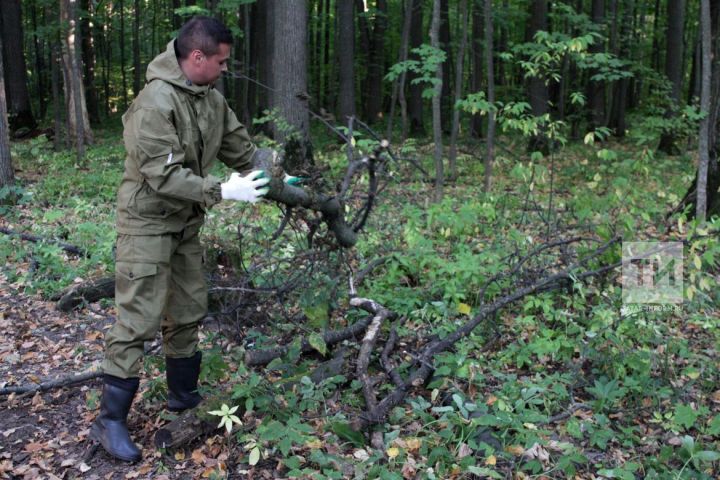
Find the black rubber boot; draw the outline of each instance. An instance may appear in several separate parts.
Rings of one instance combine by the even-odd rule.
[[[187,358],[172,358],[166,357],[166,369],[168,388],[168,410],[178,412],[188,409],[193,408],[199,404],[202,398],[197,391],[197,385],[202,357],[201,352],[197,352],[194,356]]]
[[[91,427],[90,438],[100,443],[110,455],[126,462],[136,462],[142,459],[142,453],[131,440],[127,427],[127,417],[135,394],[139,385],[139,378],[124,379],[106,374],[103,376],[104,381],[100,414]]]

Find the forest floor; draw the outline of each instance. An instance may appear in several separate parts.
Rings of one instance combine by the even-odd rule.
[[[135,442],[143,449],[143,460],[136,464],[129,464],[110,457],[100,448],[93,453],[92,442],[88,440],[89,428],[96,415],[100,397],[101,383],[99,378],[73,385],[30,394],[12,394],[0,400],[0,478],[51,479],[55,478],[118,479],[127,478],[185,479],[208,477],[210,472],[227,469],[229,453],[226,448],[225,439],[220,435],[198,441],[186,455],[165,456],[154,447],[153,436],[157,428],[168,421],[160,419],[164,414],[163,402],[145,400],[140,393],[136,398],[129,420],[129,427]],[[114,308],[93,304],[82,310],[70,313],[58,312],[54,303],[38,297],[20,294],[8,284],[0,281],[0,329],[5,340],[0,343],[0,388],[10,385],[25,385],[74,375],[96,368],[102,359],[104,332],[113,324]],[[147,380],[144,376],[140,391],[145,391]],[[274,478],[262,475],[254,478]]]
[[[619,158],[601,163],[593,152],[572,151],[550,167],[504,158],[495,196],[485,196],[473,180],[482,178],[473,156],[464,157],[465,180],[449,185],[444,203],[428,202],[428,184],[422,180],[393,183],[386,189],[361,242],[336,262],[357,272],[380,257],[386,258],[357,290],[399,313],[397,361],[407,376],[424,341],[449,334],[487,303],[562,265],[550,254],[527,260],[527,278],[498,283],[481,299],[485,280],[510,270],[509,250],[534,251],[546,237],[548,218],[555,218],[561,235],[601,237],[563,256],[591,249],[621,231],[634,238],[681,239],[688,242],[686,280],[696,295],[677,310],[627,312],[621,300],[618,276],[575,284],[571,288],[529,295],[504,309],[466,339],[435,358],[434,375],[426,384],[414,386],[406,399],[365,436],[342,430],[366,405],[353,371],[316,386],[305,376],[318,365],[321,355],[288,355],[266,368],[248,368],[242,360],[245,349],[280,344],[326,328],[341,328],[360,318],[337,293],[347,287],[317,264],[301,290],[292,299],[258,295],[248,304],[245,294],[230,298],[228,324],[212,320],[201,325],[202,387],[206,396],[232,386],[243,424],[231,438],[219,430],[171,453],[154,447],[154,433],[174,418],[164,407],[165,383],[158,339],[147,344],[140,389],[129,418],[130,433],[143,452],[143,460],[135,465],[115,460],[88,442],[89,428],[98,412],[101,388],[100,378],[36,393],[0,395],[0,478],[176,479],[209,478],[305,478],[460,479],[464,478],[563,479],[718,479],[720,455],[720,312],[717,308],[720,243],[710,235],[663,232],[664,214],[678,201],[692,177],[686,159],[647,159],[614,144]],[[90,259],[68,255],[51,242],[34,244],[0,233],[0,332],[0,388],[44,382],[97,369],[103,353],[103,337],[116,316],[111,300],[92,303],[65,314],[46,298],[73,283],[109,275],[112,270],[114,192],[120,173],[122,147],[113,139],[88,151],[88,165],[78,168],[72,155],[41,151],[18,162],[18,172],[29,198],[0,220],[0,227],[75,244],[94,252]],[[301,228],[265,247],[281,218],[275,205],[261,205],[245,210],[220,204],[208,217],[203,238],[210,252],[224,262],[261,257],[272,247],[281,259],[291,257],[306,238]],[[600,258],[593,268],[618,260],[617,250]],[[389,381],[376,386],[380,397],[393,389]],[[383,377],[376,356],[371,367],[374,376]],[[230,250],[243,233],[243,252]],[[354,353],[360,339],[345,344]]]

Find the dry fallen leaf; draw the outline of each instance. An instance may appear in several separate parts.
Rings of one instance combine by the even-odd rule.
[[[460,459],[464,458],[472,454],[472,449],[465,443],[461,443],[460,447],[459,447],[457,456]]]
[[[357,449],[353,454],[353,456],[357,459],[361,461],[365,461],[369,459],[369,455],[366,450],[362,449]]]
[[[522,446],[518,445],[508,445],[510,446],[506,446],[504,450],[507,452],[512,454],[518,456],[523,454],[525,450]]]
[[[548,451],[542,447],[539,443],[535,443],[533,446],[526,450],[523,454],[526,458],[531,459],[537,459],[543,462],[548,461],[550,457]]]
[[[25,445],[25,451],[32,453],[37,452],[42,450],[45,445],[44,443],[35,442],[31,442]]]

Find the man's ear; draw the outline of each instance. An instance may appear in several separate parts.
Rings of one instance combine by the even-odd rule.
[[[204,57],[204,56],[203,52],[198,49],[194,49],[190,54],[190,57],[193,62],[200,63]]]

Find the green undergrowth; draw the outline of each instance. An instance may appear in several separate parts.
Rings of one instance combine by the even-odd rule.
[[[306,248],[311,215],[296,223],[276,239],[271,238],[284,215],[276,205],[220,204],[209,214],[204,234],[214,275],[224,278],[228,271],[248,269],[253,288],[275,287],[297,275],[303,286],[262,305],[265,323],[245,329],[243,346],[223,347],[221,335],[208,334],[202,379],[205,395],[231,384],[231,406],[238,406],[243,424],[232,427],[227,448],[235,450],[240,470],[256,467],[279,468],[290,478],[588,478],[709,479],[718,476],[720,417],[718,310],[718,221],[700,228],[678,216],[667,229],[664,217],[683,195],[694,174],[689,157],[660,157],[641,143],[570,145],[546,157],[526,155],[506,137],[506,148],[499,150],[492,192],[483,193],[481,147],[471,147],[459,160],[459,178],[446,187],[444,201],[430,203],[432,187],[408,163],[389,163],[384,190],[356,247],[349,252],[323,247],[323,226],[315,238],[318,247],[314,263],[297,260]],[[364,316],[348,307],[347,272],[356,275],[377,258],[383,258],[356,287],[359,296],[374,299],[399,315],[394,325],[402,342],[394,354],[402,376],[416,366],[416,353],[429,338],[444,338],[480,312],[483,307],[563,267],[555,251],[536,251],[544,242],[577,236],[587,239],[572,245],[585,255],[620,235],[625,241],[668,240],[684,241],[684,302],[675,308],[636,308],[623,304],[618,271],[586,281],[574,280],[562,289],[524,296],[486,320],[454,348],[436,357],[430,382],[410,391],[407,399],[367,436],[352,429],[352,422],[365,407],[360,383],[346,370],[316,384],[309,377],[324,355],[332,356],[321,336],[322,330],[341,328]],[[114,195],[122,171],[122,148],[113,140],[91,148],[81,166],[70,153],[54,153],[38,141],[15,146],[15,159],[23,174],[21,203],[6,213],[7,223],[16,230],[80,246],[91,252],[88,258],[69,258],[51,242],[32,244],[7,236],[0,237],[0,255],[4,274],[15,288],[50,295],[76,279],[113,271]],[[241,360],[245,348],[273,347],[277,337],[287,339],[289,352],[262,370],[246,369]],[[330,144],[318,154],[333,182],[342,179],[343,147]],[[592,270],[621,260],[620,244],[614,244],[583,267]],[[431,146],[411,142],[405,147],[432,171]],[[529,257],[522,277],[504,276],[514,266],[513,253]],[[148,400],[165,395],[162,380],[150,380],[145,390]],[[299,336],[309,338],[318,355],[300,356]],[[377,384],[380,398],[393,390],[389,384]],[[355,356],[358,342],[350,341],[343,346]],[[370,374],[382,372],[374,356]],[[151,373],[162,367],[149,361],[145,367]],[[303,322],[287,320],[300,312]],[[390,325],[385,325],[380,338],[386,338]]]

